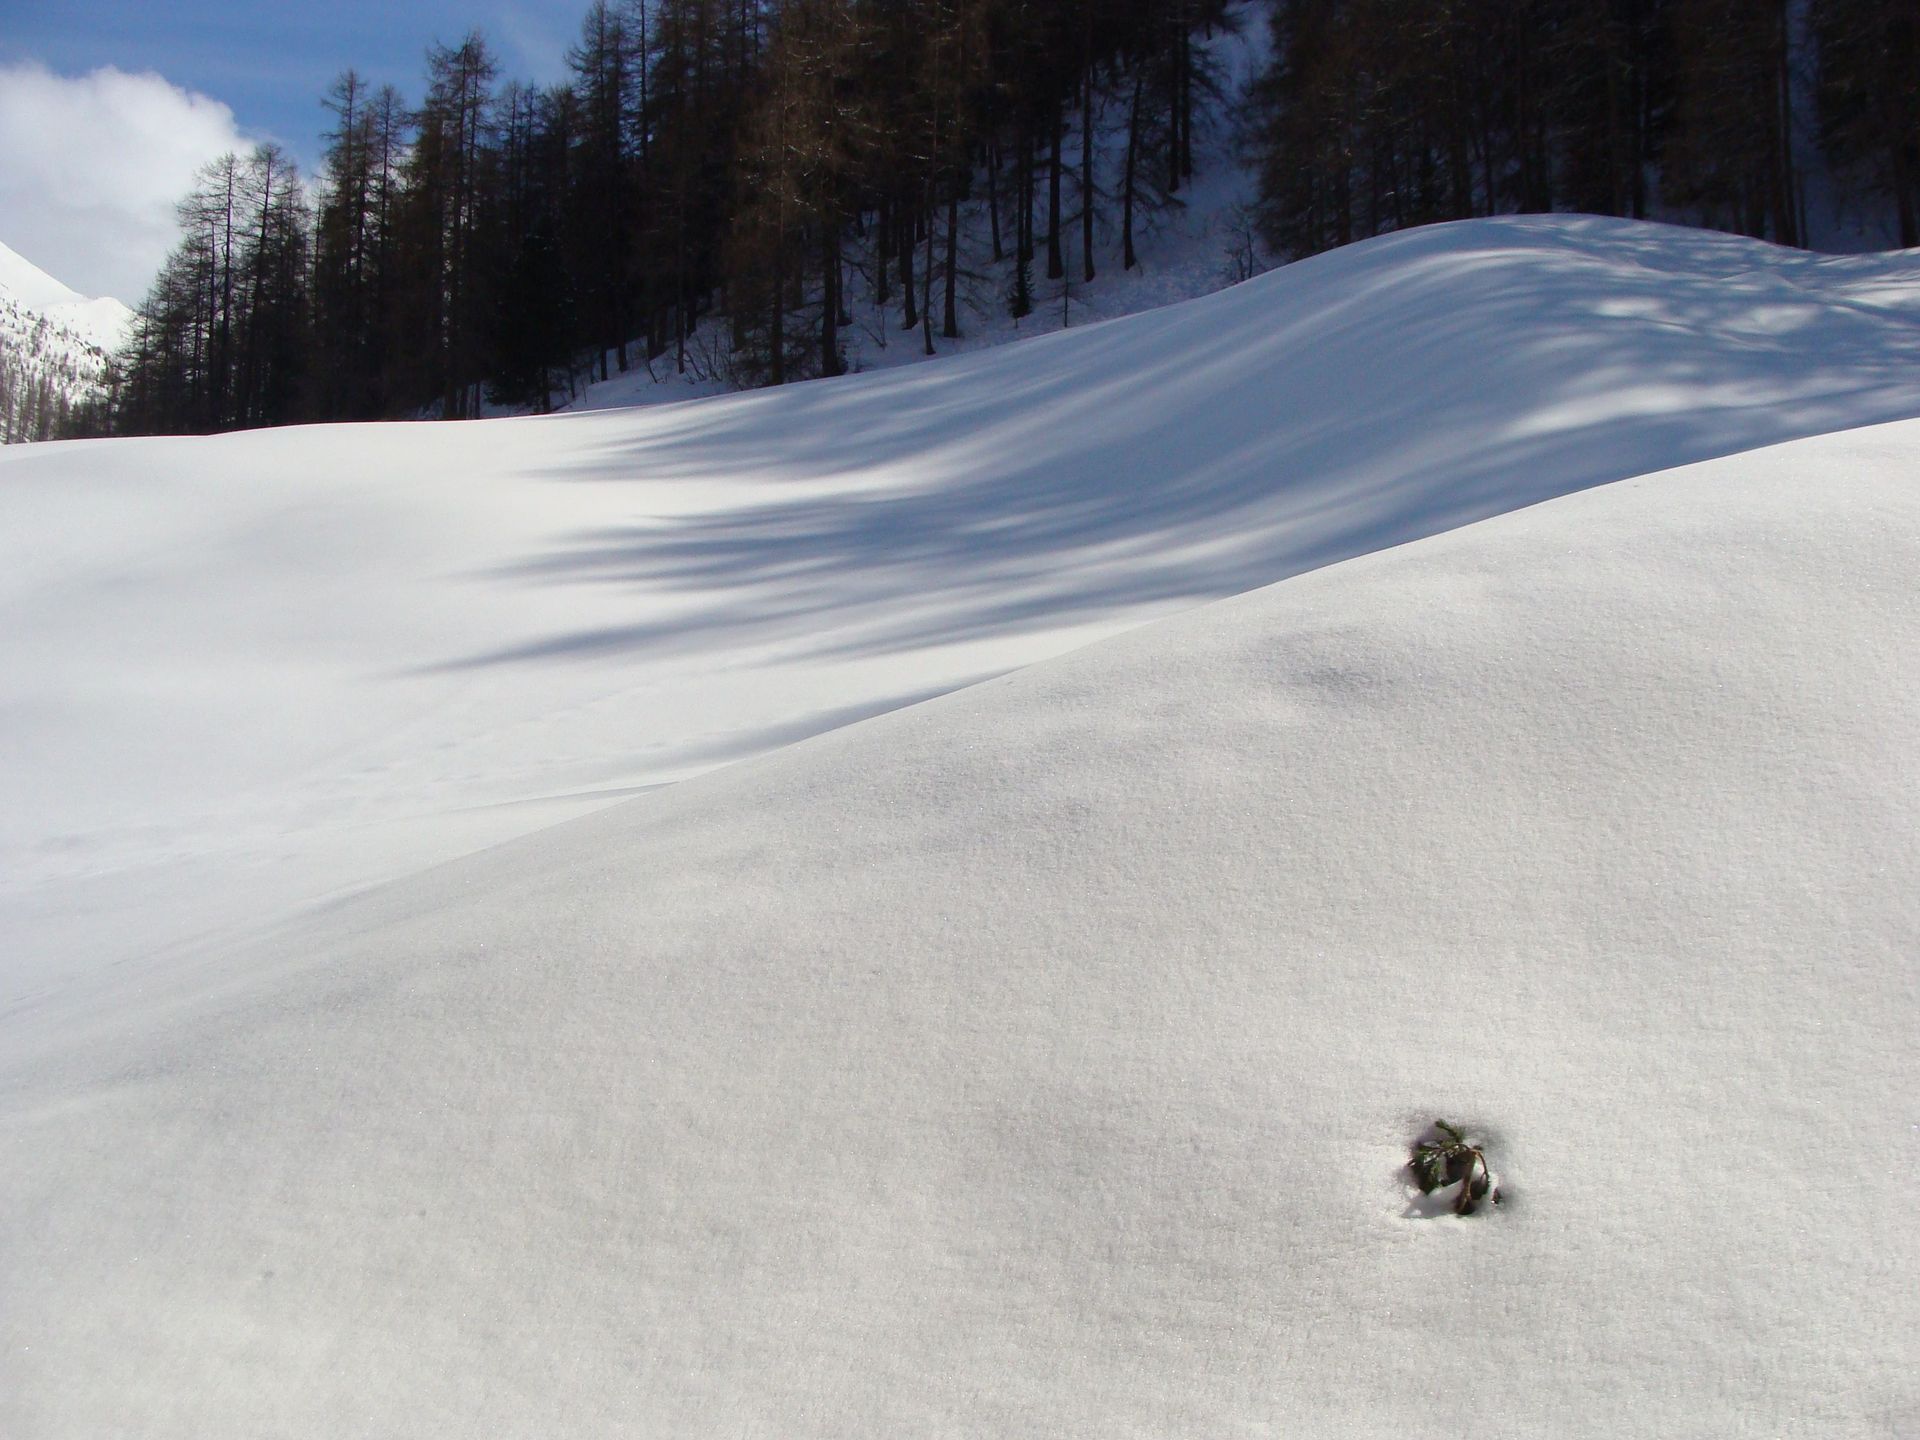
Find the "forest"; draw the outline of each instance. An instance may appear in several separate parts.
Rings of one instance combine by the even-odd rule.
[[[345,71],[329,90],[322,166],[310,184],[274,145],[215,161],[179,206],[181,238],[139,309],[102,425],[120,433],[198,433],[308,421],[481,414],[484,405],[546,410],[584,379],[643,363],[712,368],[743,387],[841,373],[854,286],[930,354],[963,332],[963,273],[1019,317],[1034,307],[1039,279],[1095,280],[1096,235],[1117,236],[1123,268],[1137,265],[1136,233],[1194,179],[1196,127],[1225,123],[1257,177],[1256,227],[1278,261],[1422,223],[1506,213],[1572,211],[1679,221],[1805,244],[1811,155],[1836,193],[1891,214],[1902,246],[1920,245],[1920,9],[1907,0],[1283,0],[1244,10],[1217,0],[596,0],[583,19],[566,83],[541,89],[506,80],[480,32],[430,52],[419,102]],[[1229,115],[1198,39],[1232,23],[1271,25],[1272,61]],[[1096,116],[1124,143],[1096,145]]]

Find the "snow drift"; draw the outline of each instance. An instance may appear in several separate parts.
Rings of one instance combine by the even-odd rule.
[[[644,411],[442,426],[359,426],[33,449],[0,457],[0,751],[0,929],[14,936],[0,1001],[359,884],[382,880],[576,812],[1059,652],[1144,620],[1579,488],[1788,438],[1920,413],[1920,256],[1819,258],[1725,236],[1624,222],[1543,218],[1435,227],[1328,254],[1198,302],[933,366]]]
[[[1915,257],[1822,261],[1723,238],[1603,222],[1520,221],[1395,236],[1178,310],[918,371],[628,415],[67,446],[0,460],[0,684],[8,950],[0,1022],[0,1434],[674,1435],[1902,1435],[1919,1423],[1920,1231],[1915,1230],[1920,705],[1920,421],[1817,434],[1920,411]],[[1424,1218],[1401,1174],[1408,1140],[1438,1114],[1486,1133],[1512,1203],[1474,1219]],[[849,728],[846,719],[1050,654],[1057,658]],[[692,776],[564,825],[536,828],[615,789]],[[296,908],[346,878],[391,884]]]
[[[0,1428],[9,1434],[842,1435],[1890,1435],[1919,1416],[1920,1232],[1912,1223],[1920,807],[1917,423],[1806,442],[1604,489],[1303,577],[516,842],[303,920],[240,956],[245,980],[195,1004],[124,1012],[0,1060]],[[1422,1220],[1399,1170],[1410,1135],[1436,1113],[1488,1128],[1512,1203],[1482,1218]]]

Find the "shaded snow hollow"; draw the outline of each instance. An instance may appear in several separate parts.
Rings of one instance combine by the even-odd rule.
[[[1624,224],[1535,220],[1447,227],[1373,242],[1182,308],[922,370],[627,415],[56,446],[0,458],[0,671],[9,942],[0,1030],[0,1434],[1285,1435],[1904,1436],[1920,1426],[1917,995],[1920,874],[1920,422],[1847,429],[1920,411],[1919,257],[1815,260],[1736,240]],[[1479,1127],[1513,1202],[1473,1220],[1418,1218],[1400,1172],[1408,1139],[1437,1114]],[[1190,612],[866,724],[798,737],[1185,607]],[[744,760],[553,828],[556,791],[669,779]],[[295,907],[357,864],[370,893]],[[518,829],[519,839],[417,874],[420,866]],[[224,938],[167,947],[192,922]]]

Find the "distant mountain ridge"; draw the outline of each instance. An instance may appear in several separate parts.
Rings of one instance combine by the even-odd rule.
[[[128,307],[114,297],[87,298],[0,242],[0,444],[56,438],[65,432],[78,412],[105,399],[109,382],[109,355],[124,339],[133,317]]]

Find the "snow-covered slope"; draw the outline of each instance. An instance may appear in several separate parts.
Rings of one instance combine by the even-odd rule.
[[[1919,1423],[1920,1228],[1914,1225],[1920,928],[1920,422],[1804,441],[1599,489],[1289,580],[961,693],[706,776],[320,912],[220,957],[221,989],[146,982],[136,1004],[75,1019],[16,1005],[0,1026],[0,1431],[10,1435],[1128,1436],[1892,1437]],[[1406,1141],[1436,1113],[1482,1128],[1511,1202],[1475,1219],[1434,1218],[1401,1178]],[[794,514],[758,514],[762,580],[846,584],[849,560],[819,554],[817,483],[795,479]],[[1176,557],[1215,508],[1191,467],[1165,489],[1133,477]],[[885,525],[888,554],[941,589],[939,532]],[[1534,409],[1520,475],[1569,474],[1569,448]],[[1350,495],[1377,536],[1383,494],[1445,495],[1382,473]],[[1514,259],[1427,250],[1457,286]],[[1436,467],[1456,486],[1460,431],[1432,410]],[[983,588],[1011,562],[974,510]],[[1754,406],[1767,386],[1720,368],[1712,384]],[[1064,568],[1095,559],[1063,533],[1043,537]],[[1116,537],[1081,494],[1089,548]],[[1184,434],[1195,452],[1221,440],[1213,414]],[[746,564],[729,542],[680,563]],[[720,408],[681,414],[686,429],[733,423]],[[1709,368],[1696,348],[1660,392]],[[1366,326],[1365,292],[1333,311]]]
[[[133,313],[117,298],[87,298],[51,276],[6,246],[0,243],[0,294],[13,300],[18,306],[47,318],[51,323],[97,349],[110,351],[123,341]]]
[[[21,304],[43,313],[85,302],[85,298],[5,245],[0,243],[0,286]]]
[[[1048,656],[1150,618],[1606,480],[1806,434],[1920,413],[1920,256],[1817,259],[1719,235],[1613,222],[1534,219],[1442,227],[1355,246],[1188,305],[908,371],[641,411],[447,426],[367,426],[23,448],[0,458],[0,926],[9,939],[0,1003],[86,1003],[91,981],[168,946],[432,863],[571,814]]]
[[[0,243],[0,443],[47,438],[67,409],[101,396],[106,383],[108,354],[124,340],[133,315],[119,300],[84,298]]]

